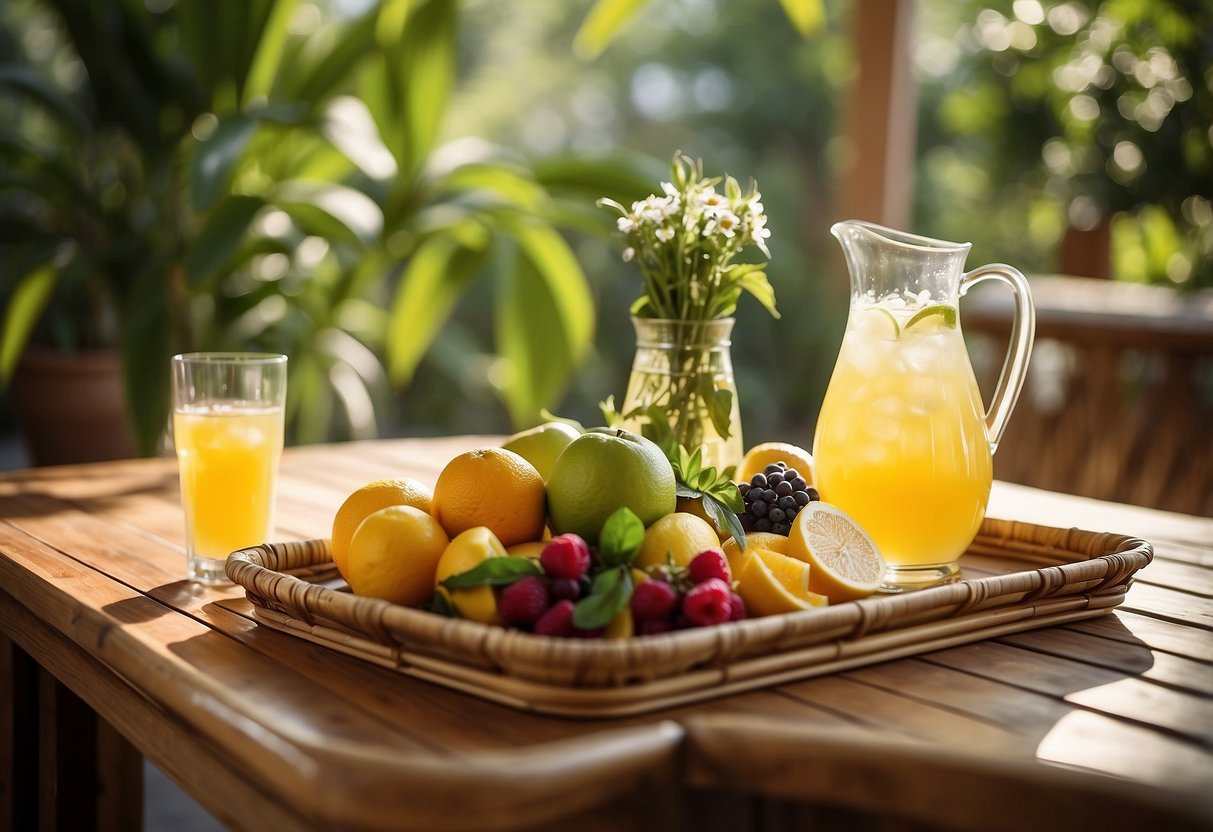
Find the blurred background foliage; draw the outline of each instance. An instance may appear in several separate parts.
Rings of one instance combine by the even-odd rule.
[[[196,0],[9,0],[0,11],[0,115],[10,128],[0,143],[1,310],[29,306],[47,263],[55,264],[65,305],[86,298],[69,277],[72,253],[95,252],[118,277],[104,293],[147,299],[132,275],[147,272],[158,304],[135,304],[134,314],[165,324],[150,360],[180,348],[264,348],[291,353],[293,441],[447,432],[502,432],[534,422],[542,405],[587,422],[598,422],[596,402],[624,390],[634,343],[627,310],[640,279],[620,258],[608,214],[592,207],[598,195],[630,200],[654,191],[673,150],[704,158],[708,173],[758,179],[772,230],[770,275],[784,318],[773,322],[755,303],[740,307],[733,349],[747,444],[775,438],[807,444],[846,318],[846,279],[829,235],[845,149],[838,118],[854,68],[846,1],[727,3],[709,0],[550,3],[546,0],[262,0],[208,3]],[[1186,288],[1213,285],[1213,7],[1205,0],[918,0],[914,57],[919,110],[912,231],[975,243],[971,263],[1006,260],[1029,272],[1054,272],[1067,230],[1111,225],[1114,277]],[[56,159],[70,161],[76,183],[40,194],[46,210],[31,211],[30,183],[57,176]],[[616,21],[587,42],[587,23],[606,5]],[[118,313],[109,326],[130,345],[130,324]],[[30,226],[45,231],[43,254],[32,248]],[[152,102],[150,112],[126,113],[141,94]],[[103,61],[116,55],[134,87]],[[107,232],[79,239],[85,227]]]

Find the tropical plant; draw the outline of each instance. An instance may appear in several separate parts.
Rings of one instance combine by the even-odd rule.
[[[10,212],[31,194],[44,194],[47,211],[25,211],[3,253],[3,266],[20,277],[8,295],[0,371],[10,371],[36,323],[56,318],[55,290],[68,301],[76,272],[113,301],[143,448],[151,449],[164,421],[167,356],[176,348],[258,347],[291,355],[288,413],[296,441],[330,437],[341,414],[355,436],[374,431],[374,396],[383,394],[383,354],[392,382],[406,383],[460,297],[477,287],[481,272],[495,277],[494,315],[501,395],[516,425],[535,420],[542,406],[554,402],[592,341],[593,303],[581,268],[556,225],[606,231],[586,203],[559,194],[608,192],[629,199],[644,186],[622,160],[555,159],[532,165],[484,143],[466,140],[438,145],[439,128],[456,80],[458,6],[454,0],[384,0],[351,17],[292,0],[184,2],[148,11],[143,4],[110,0],[50,0],[21,8],[63,33],[65,50],[83,63],[86,78],[77,93],[65,93],[28,61],[4,68],[2,93],[38,101],[46,113],[2,146],[17,173],[1,184]],[[112,146],[128,147],[132,183],[85,201],[71,199],[88,177],[115,168]],[[87,218],[46,219],[69,209],[88,213]],[[73,134],[90,145],[83,153],[66,143]],[[41,143],[32,136],[54,129],[59,139]],[[93,226],[107,233],[84,237]]]

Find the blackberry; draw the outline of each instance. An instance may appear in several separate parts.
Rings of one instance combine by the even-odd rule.
[[[748,483],[738,485],[746,509],[739,516],[743,529],[748,532],[754,531],[771,532],[785,536],[789,534],[792,523],[800,510],[810,502],[820,500],[820,496],[816,489],[809,485],[800,472],[781,461],[768,465],[762,473],[755,474]]]

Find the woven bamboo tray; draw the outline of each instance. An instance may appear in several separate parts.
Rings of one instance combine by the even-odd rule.
[[[624,716],[874,663],[1001,635],[1106,614],[1122,602],[1133,574],[1153,559],[1150,543],[1122,535],[1047,527],[988,518],[962,561],[962,581],[912,593],[880,596],[818,609],[634,639],[592,641],[551,638],[437,615],[349,593],[332,564],[328,539],[259,545],[233,553],[225,564],[228,577],[245,589],[259,623],[403,673],[524,710],[583,717]]]

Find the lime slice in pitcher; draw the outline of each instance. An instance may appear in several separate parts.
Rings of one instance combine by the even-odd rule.
[[[921,322],[933,317],[939,317],[941,324],[949,328],[955,328],[957,324],[957,312],[954,307],[942,304],[936,304],[924,308],[917,312],[906,324],[906,330],[914,327]]]

